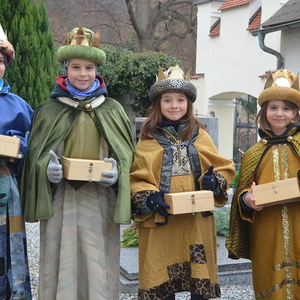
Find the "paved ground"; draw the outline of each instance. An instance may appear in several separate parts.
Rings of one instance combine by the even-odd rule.
[[[221,292],[222,296],[218,299],[231,300],[237,299],[240,300],[253,300],[254,298],[252,288],[251,276],[249,266],[249,260],[237,260],[239,261],[232,260],[227,257],[227,251],[225,247],[225,237],[218,237],[218,265],[224,269],[220,274]],[[26,223],[26,227],[28,240],[28,254],[32,288],[33,300],[38,300],[37,296],[38,282],[39,254],[39,223]],[[133,290],[132,292],[120,292],[120,300],[137,300],[137,294]],[[131,255],[130,259],[134,261],[133,263],[129,261],[128,257],[121,259],[121,266],[124,265],[124,260],[127,262],[137,270],[137,265],[136,258]],[[190,300],[190,294],[188,293],[178,293],[176,300]]]

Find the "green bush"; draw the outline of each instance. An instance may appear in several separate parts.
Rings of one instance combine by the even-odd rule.
[[[133,222],[130,227],[127,228],[123,230],[122,238],[121,242],[121,246],[122,248],[127,247],[137,247],[139,244],[138,224],[137,222]]]
[[[216,230],[218,235],[222,235],[226,237],[228,237],[229,231],[229,224],[230,214],[230,210],[224,209],[217,209],[219,210],[215,210],[214,214],[215,216]]]
[[[4,31],[8,32],[8,39],[14,47],[16,55],[15,60],[7,69],[4,76],[8,81],[12,89],[12,92],[18,95],[30,104],[30,106],[34,109],[49,98],[54,86],[57,73],[57,63],[55,57],[55,48],[47,16],[46,7],[43,1],[21,0],[0,0],[0,11],[3,12],[0,16],[0,23]]]
[[[172,66],[180,63],[176,58],[161,52],[147,51],[139,53],[135,53],[124,48],[102,44],[102,49],[106,54],[106,62],[103,66],[99,68],[99,75],[103,77],[110,97],[114,98],[118,98],[119,95],[131,94],[135,102],[131,106],[137,117],[138,116],[147,116],[147,111],[151,104],[149,97],[149,93],[150,87],[155,83],[159,65],[165,70]]]
[[[240,170],[238,170],[240,169],[236,170],[236,173],[233,183],[229,185],[230,187],[235,188],[238,186],[238,183]]]

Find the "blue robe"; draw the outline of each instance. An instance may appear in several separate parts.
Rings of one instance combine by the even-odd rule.
[[[29,272],[28,267],[25,226],[22,214],[18,184],[18,177],[21,172],[22,163],[23,159],[16,161],[10,161],[9,158],[0,156],[0,300],[13,299],[24,299],[28,300],[32,299],[31,294]],[[33,111],[29,105],[20,97],[10,92],[2,94],[0,93],[0,135],[16,136],[20,138],[21,142],[21,151],[24,156],[26,152],[27,140],[31,122]]]

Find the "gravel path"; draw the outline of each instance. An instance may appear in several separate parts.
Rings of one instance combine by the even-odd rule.
[[[39,256],[39,223],[26,223],[27,236],[29,265],[30,271],[33,300],[38,300],[37,295],[38,286]],[[244,300],[255,300],[251,285],[236,285],[238,286],[230,285],[221,286],[221,291],[222,297],[217,299],[235,300],[233,299]],[[120,293],[120,300],[137,300],[137,294],[124,294]],[[190,293],[180,293],[176,295],[176,300],[190,300]]]

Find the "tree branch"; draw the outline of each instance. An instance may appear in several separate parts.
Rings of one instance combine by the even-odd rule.
[[[145,34],[140,28],[138,25],[137,20],[134,14],[132,6],[132,0],[125,0],[128,13],[133,27],[139,39],[143,39],[145,38]]]

